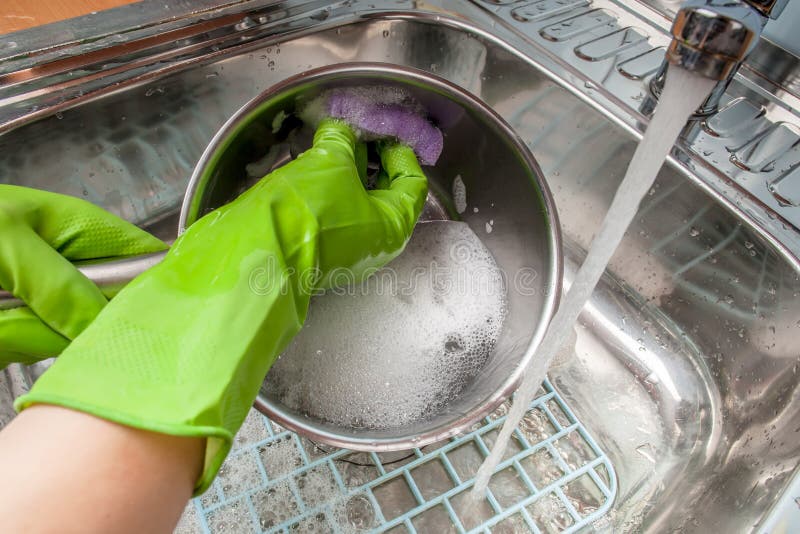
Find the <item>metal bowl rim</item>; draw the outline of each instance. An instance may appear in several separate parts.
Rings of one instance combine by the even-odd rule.
[[[310,439],[341,448],[363,451],[389,451],[410,449],[441,441],[462,432],[494,410],[516,390],[529,363],[533,357],[555,312],[562,293],[563,263],[561,230],[554,200],[540,167],[525,143],[505,120],[481,100],[462,88],[443,78],[418,69],[377,62],[350,62],[320,67],[289,77],[265,90],[247,102],[228,119],[209,142],[192,173],[181,208],[178,233],[182,233],[191,217],[198,216],[190,211],[203,182],[206,169],[213,162],[218,151],[263,103],[301,84],[346,76],[363,77],[373,75],[380,78],[392,77],[407,81],[413,80],[428,88],[433,87],[463,106],[478,111],[497,126],[524,161],[525,165],[531,170],[545,209],[543,215],[548,225],[548,244],[550,251],[548,279],[544,287],[545,299],[539,322],[529,343],[515,370],[494,393],[472,410],[452,422],[419,435],[384,438],[350,436],[320,428],[291,414],[270,402],[259,393],[253,406],[280,425]]]

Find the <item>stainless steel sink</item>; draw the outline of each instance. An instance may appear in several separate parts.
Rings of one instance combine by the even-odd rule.
[[[245,101],[277,81],[310,68],[343,61],[384,61],[428,70],[466,88],[490,104],[518,130],[543,168],[555,197],[566,240],[567,280],[580,262],[628,164],[646,120],[628,105],[637,96],[629,92],[624,99],[495,17],[496,5],[452,1],[370,4],[348,0],[342,3],[243,4],[253,12],[209,11],[201,14],[210,29],[169,41],[172,52],[130,45],[96,69],[69,67],[73,75],[39,69],[39,78],[18,76],[33,58],[7,58],[0,76],[19,81],[0,89],[0,181],[59,191],[89,199],[167,238],[173,237],[180,201],[191,170],[214,131]],[[800,458],[800,346],[800,286],[797,231],[787,219],[744,193],[687,142],[680,142],[662,171],[576,329],[575,351],[552,367],[549,378],[608,453],[618,476],[619,490],[612,511],[593,527],[603,532],[744,532],[758,529],[797,471]],[[9,369],[0,396],[10,397],[26,386],[20,378],[40,371]],[[82,42],[73,46],[107,49],[124,45]],[[12,415],[0,407],[0,425]],[[211,28],[223,16],[232,20]],[[491,219],[491,207],[478,215]]]

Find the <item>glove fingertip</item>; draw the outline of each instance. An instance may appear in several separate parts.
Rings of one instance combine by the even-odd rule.
[[[414,151],[408,146],[400,144],[387,145],[380,153],[382,165],[393,181],[398,177],[411,175],[425,177]]]

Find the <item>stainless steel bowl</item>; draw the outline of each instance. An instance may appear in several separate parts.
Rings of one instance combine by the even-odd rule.
[[[465,429],[492,410],[513,392],[528,361],[532,358],[556,306],[560,294],[562,271],[560,232],[553,200],[534,157],[508,124],[476,97],[440,78],[418,70],[378,63],[361,63],[326,66],[290,78],[266,91],[241,108],[218,132],[199,161],[191,180],[181,215],[181,227],[185,227],[210,210],[232,199],[250,183],[244,165],[261,157],[269,147],[286,142],[292,134],[293,116],[303,103],[332,87],[375,85],[399,86],[411,92],[445,133],[444,153],[435,167],[425,169],[432,189],[425,216],[465,221],[479,235],[506,276],[508,312],[501,337],[481,374],[472,381],[442,413],[406,426],[380,430],[359,429],[335,425],[292,410],[262,388],[254,406],[279,424],[311,439],[331,445],[358,450],[398,450],[421,446],[447,438]],[[458,214],[451,193],[455,177],[460,175],[468,194],[468,209]],[[491,219],[491,234],[485,229]]]

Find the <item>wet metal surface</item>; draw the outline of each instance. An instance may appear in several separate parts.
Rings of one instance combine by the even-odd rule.
[[[763,187],[763,175],[783,172],[783,164],[754,173],[732,165],[728,144],[742,162],[762,163],[778,151],[768,147],[746,147],[731,137],[713,136],[730,123],[702,123],[692,144],[680,143],[662,171],[610,266],[607,279],[584,311],[574,347],[550,373],[552,383],[611,460],[618,478],[618,496],[599,531],[748,531],[757,527],[791,481],[800,457],[800,397],[798,393],[800,292],[797,229],[738,185],[751,180]],[[244,102],[273,83],[315,66],[354,60],[387,61],[429,70],[476,94],[501,114],[526,141],[542,167],[553,192],[567,241],[568,273],[580,262],[637,143],[637,115],[619,102],[639,93],[621,90],[615,101],[602,81],[621,78],[645,88],[648,65],[646,49],[631,46],[618,59],[590,62],[573,54],[577,41],[564,41],[569,59],[536,39],[492,17],[499,5],[441,2],[413,12],[405,2],[392,6],[392,14],[365,6],[359,17],[315,8],[301,16],[298,12],[239,45],[208,52],[204,59],[170,72],[149,67],[155,73],[76,105],[29,117],[21,106],[33,105],[21,95],[13,102],[0,99],[5,118],[28,117],[31,122],[0,135],[0,180],[69,193],[87,198],[166,237],[174,235],[180,200],[191,170],[215,130]],[[762,88],[740,79],[728,92],[731,99],[743,97],[772,122],[794,123],[792,106],[773,100]],[[473,198],[467,189],[468,210],[479,199],[482,207],[474,216],[492,220],[492,198]],[[782,147],[794,147],[792,127],[769,135]],[[792,201],[787,177],[774,186]],[[537,22],[536,31],[563,20],[554,16]],[[580,76],[574,70],[583,63],[590,67]],[[582,49],[586,56],[604,54]]]

